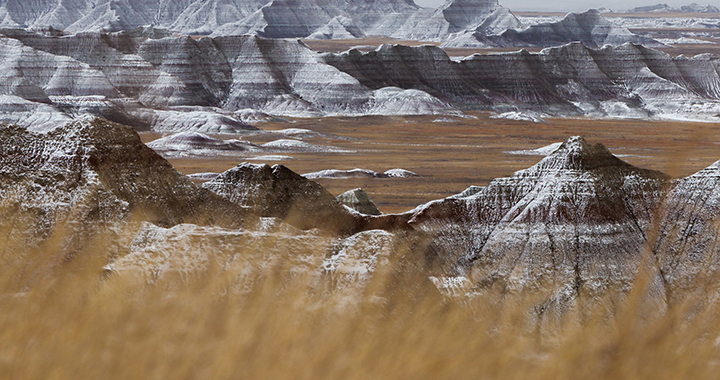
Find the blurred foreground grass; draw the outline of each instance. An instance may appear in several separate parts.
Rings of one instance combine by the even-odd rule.
[[[0,379],[445,379],[718,379],[719,306],[706,300],[692,299],[665,312],[649,309],[639,289],[611,312],[570,313],[541,326],[528,314],[533,296],[490,293],[472,298],[446,298],[435,289],[409,253],[391,259],[393,264],[380,270],[351,300],[335,299],[349,296],[311,274],[291,274],[291,269],[276,266],[258,273],[252,287],[234,291],[231,273],[201,273],[148,285],[126,276],[104,275],[101,270],[108,260],[110,240],[99,238],[69,260],[61,254],[60,242],[51,240],[36,250],[7,241],[0,254]],[[337,307],[344,301],[354,305],[351,309]]]

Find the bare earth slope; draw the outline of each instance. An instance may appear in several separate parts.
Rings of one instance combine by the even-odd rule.
[[[499,284],[510,290],[549,288],[555,290],[548,302],[563,305],[581,294],[598,295],[613,287],[630,288],[640,268],[657,267],[653,256],[646,251],[646,237],[658,204],[669,183],[669,178],[662,173],[636,168],[615,157],[602,145],[589,145],[581,137],[572,137],[554,152],[531,168],[517,172],[512,177],[496,179],[487,186],[459,196],[431,203],[418,209],[410,222],[433,235],[438,247],[438,258],[482,288]],[[654,279],[654,293],[664,300],[664,283],[660,276]]]
[[[88,33],[66,36],[5,29],[0,37],[0,55],[5,57],[0,84],[0,119],[43,131],[81,114],[94,114],[143,130],[176,131],[235,132],[251,129],[243,120],[249,109],[279,116],[458,114],[462,110],[491,110],[499,112],[530,110],[555,115],[573,115],[712,119],[720,112],[718,59],[712,56],[676,57],[633,44],[591,50],[578,42],[532,54],[524,51],[504,54],[475,55],[455,62],[441,49],[429,46],[411,47],[385,45],[367,54],[354,50],[338,54],[318,54],[300,42],[245,36],[194,39],[187,37],[154,38],[150,32]]]

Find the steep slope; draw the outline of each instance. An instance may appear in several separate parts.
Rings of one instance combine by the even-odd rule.
[[[210,133],[238,132],[249,129],[241,120],[248,110],[286,116],[454,114],[460,110],[533,111],[553,115],[690,118],[712,120],[720,111],[720,63],[715,56],[677,57],[633,44],[591,50],[578,42],[532,54],[525,51],[501,54],[476,55],[454,62],[442,49],[431,46],[410,47],[385,45],[366,54],[357,50],[336,54],[317,54],[300,42],[245,36],[207,38],[169,37],[158,31],[146,28],[127,32],[80,34],[69,36],[19,30],[3,30],[0,39],[0,57],[4,58],[0,83],[4,120],[32,127],[33,118],[28,116],[27,109],[42,109],[43,120],[64,120],[89,113],[140,129],[164,132],[192,131]],[[18,97],[31,103],[17,102]],[[13,106],[20,114],[12,115]]]
[[[281,165],[269,166],[244,163],[223,173],[214,179],[203,184],[202,186],[238,205],[251,208],[259,215],[267,217],[278,217],[295,226],[302,229],[319,228],[342,234],[357,230],[358,220],[320,185],[304,178]]]
[[[510,11],[500,6],[497,0],[449,0],[438,9],[420,8],[414,2],[406,0],[367,1],[361,0],[273,0],[249,17],[220,27],[213,34],[217,36],[256,33],[264,37],[279,38],[290,38],[305,37],[322,39],[335,38],[353,38],[371,36],[387,36],[396,38],[432,41],[443,41],[449,34],[468,29],[482,30],[488,33],[499,33],[509,28],[518,28],[520,23]]]
[[[446,47],[458,47],[491,46],[497,47],[510,46],[528,46],[551,47],[578,41],[589,47],[601,47],[605,45],[618,45],[629,42],[650,47],[663,47],[663,44],[651,38],[634,34],[624,27],[618,26],[604,18],[597,10],[592,9],[582,13],[570,13],[558,22],[535,24],[525,29],[511,28],[493,34],[488,33],[486,29],[478,28],[460,33],[447,39],[441,46]]]
[[[440,99],[464,109],[493,109],[502,110],[508,107],[566,115],[577,113],[599,116],[645,117],[652,115],[667,117],[704,117],[711,120],[720,110],[720,79],[718,59],[707,55],[674,58],[667,54],[652,49],[630,44],[615,47],[607,46],[601,49],[590,49],[579,42],[556,48],[549,48],[535,54],[524,51],[500,54],[474,55],[457,62],[451,61],[441,49],[429,46],[413,47],[384,45],[375,51],[364,53],[354,50],[338,54],[327,54],[323,56],[326,62],[351,75],[370,88],[379,88],[390,85],[405,88],[419,88]]]
[[[375,91],[362,85],[354,78],[322,62],[314,52],[296,41],[271,40],[250,36],[194,39],[183,37],[155,39],[137,31],[114,33],[88,33],[71,36],[52,36],[18,30],[4,30],[4,34],[13,38],[0,38],[0,55],[6,56],[4,77],[0,77],[0,94],[18,96],[30,101],[56,105],[58,119],[89,112],[142,129],[148,128],[163,132],[178,131],[223,132],[247,129],[231,112],[253,109],[275,114],[307,116],[327,114],[409,114],[446,112],[452,107],[421,91],[390,88]],[[95,96],[92,102],[87,101],[90,95]],[[97,54],[85,54],[89,49]]]
[[[659,219],[663,221],[657,233],[658,239],[654,249],[662,265],[662,272],[670,286],[671,296],[681,297],[688,292],[699,291],[714,297],[718,289],[716,283],[720,261],[720,247],[717,243],[720,236],[720,161],[688,177],[675,181],[667,197]],[[695,288],[702,284],[702,289]]]
[[[449,270],[467,276],[480,290],[494,285],[507,290],[552,289],[547,306],[565,307],[579,295],[597,296],[609,290],[628,290],[640,268],[657,268],[658,264],[646,245],[647,234],[660,199],[669,183],[669,178],[662,173],[636,168],[615,157],[601,144],[589,145],[580,137],[571,137],[550,155],[531,168],[517,172],[512,177],[496,179],[486,187],[472,192],[469,196],[451,198],[431,203],[417,210],[410,223],[432,235],[437,246],[438,258]],[[652,293],[664,301],[664,284],[661,277],[652,279]]]
[[[84,118],[44,134],[37,134],[15,126],[5,125],[0,130],[3,137],[0,142],[0,190],[1,208],[5,211],[0,230],[9,235],[26,235],[30,241],[38,241],[60,232],[69,239],[67,246],[73,248],[82,240],[92,238],[94,233],[104,228],[118,227],[131,220],[143,220],[166,226],[187,222],[228,226],[240,226],[251,215],[248,211],[219,197],[207,190],[197,187],[186,177],[177,172],[170,164],[141,142],[139,136],[130,128],[95,118]]]
[[[337,196],[337,200],[342,204],[355,210],[356,211],[366,215],[380,215],[382,214],[370,197],[362,188],[356,188],[358,189],[350,190]]]
[[[720,12],[720,8],[712,5],[702,5],[697,3],[693,3],[678,7],[672,7],[665,3],[660,3],[655,5],[637,7],[622,11],[624,13],[636,13],[659,12],[665,13],[670,12],[695,13],[716,13]]]
[[[19,0],[0,1],[0,27],[40,28],[49,26],[70,32],[127,30],[146,25],[168,29],[186,34],[207,34],[224,35],[257,34],[272,38],[289,38],[315,36],[321,38],[350,38],[378,35],[422,36],[435,39],[444,38],[447,34],[484,25],[493,30],[519,26],[519,22],[505,9],[499,6],[496,0],[458,0],[450,1],[437,10],[419,8],[412,0],[389,0],[377,1],[355,0],[186,0],[179,1],[161,0],[138,1],[128,0],[35,0],[29,4]]]
[[[3,27],[40,27],[51,26],[73,32],[93,30],[101,30],[114,31],[130,29],[140,26],[149,25],[183,31],[189,34],[205,34],[222,25],[248,16],[263,5],[266,1],[248,0],[150,0],[143,1],[125,0],[36,0],[29,2],[22,0],[8,0],[0,2],[0,14],[4,14]]]

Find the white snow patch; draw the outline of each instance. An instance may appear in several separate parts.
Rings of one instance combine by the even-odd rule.
[[[382,173],[367,169],[354,168],[356,169],[346,170],[328,169],[310,173],[304,174],[303,177],[310,179],[326,178],[335,179],[358,178],[400,178],[419,177],[419,175],[413,172],[403,169],[392,169]]]
[[[290,156],[280,155],[265,155],[256,157],[250,158],[248,158],[248,160],[255,161],[280,161],[291,160],[295,160],[295,158]]]
[[[507,112],[496,115],[490,116],[490,118],[495,119],[504,119],[521,121],[525,121],[537,123],[544,123],[545,121],[539,113],[532,112],[528,112],[510,111],[512,112]],[[542,115],[543,116],[547,115]]]
[[[272,150],[283,151],[306,152],[352,152],[342,148],[332,146],[328,146],[313,144],[307,142],[291,139],[280,139],[262,145],[262,147]]]
[[[530,155],[547,156],[551,154],[559,148],[562,144],[562,142],[557,142],[538,148],[534,149],[522,150],[506,151],[502,153],[520,155]]]

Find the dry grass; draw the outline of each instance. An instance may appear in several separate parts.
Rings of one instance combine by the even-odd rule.
[[[318,285],[312,276],[288,276],[289,268],[275,267],[265,272],[248,292],[227,292],[230,277],[222,273],[201,273],[172,287],[160,283],[149,287],[118,275],[103,280],[100,267],[107,259],[106,240],[100,238],[74,259],[26,289],[15,273],[33,271],[13,256],[22,253],[33,256],[38,264],[58,255],[52,244],[34,251],[11,244],[1,253],[0,288],[0,379],[357,379],[427,379],[450,378],[513,379],[716,379],[718,369],[716,340],[719,336],[718,306],[692,307],[677,306],[665,315],[649,310],[639,289],[611,319],[602,313],[586,313],[582,318],[571,314],[539,330],[526,311],[533,300],[531,295],[503,295],[491,293],[471,299],[445,298],[432,288],[411,255],[394,257],[392,265],[376,275],[359,298],[353,311],[342,311],[330,306],[337,293]],[[689,310],[695,314],[692,323],[688,323]]]
[[[478,119],[455,118],[453,122],[435,122],[440,116],[389,117],[373,116],[358,118],[295,119],[288,123],[275,122],[259,124],[262,129],[303,128],[353,139],[351,140],[309,140],[312,142],[337,146],[356,151],[352,153],[288,153],[297,160],[280,162],[300,174],[327,169],[351,169],[357,167],[379,171],[402,167],[420,174],[422,178],[398,179],[322,179],[317,181],[335,195],[357,187],[365,188],[382,212],[404,212],[426,202],[458,193],[472,185],[485,185],[495,178],[511,175],[515,171],[527,168],[543,157],[513,155],[505,152],[516,150],[541,147],[551,143],[562,141],[573,135],[583,135],[592,143],[599,142],[605,144],[616,154],[623,155],[622,159],[640,167],[660,170],[677,177],[689,175],[720,159],[719,123],[694,123],[629,120],[551,119],[546,123],[536,123],[490,119],[488,113],[473,113]],[[171,163],[182,173],[221,172],[247,160],[247,157],[171,159]],[[250,141],[262,143],[268,140],[249,136]],[[158,135],[143,135],[144,142],[151,140]]]

